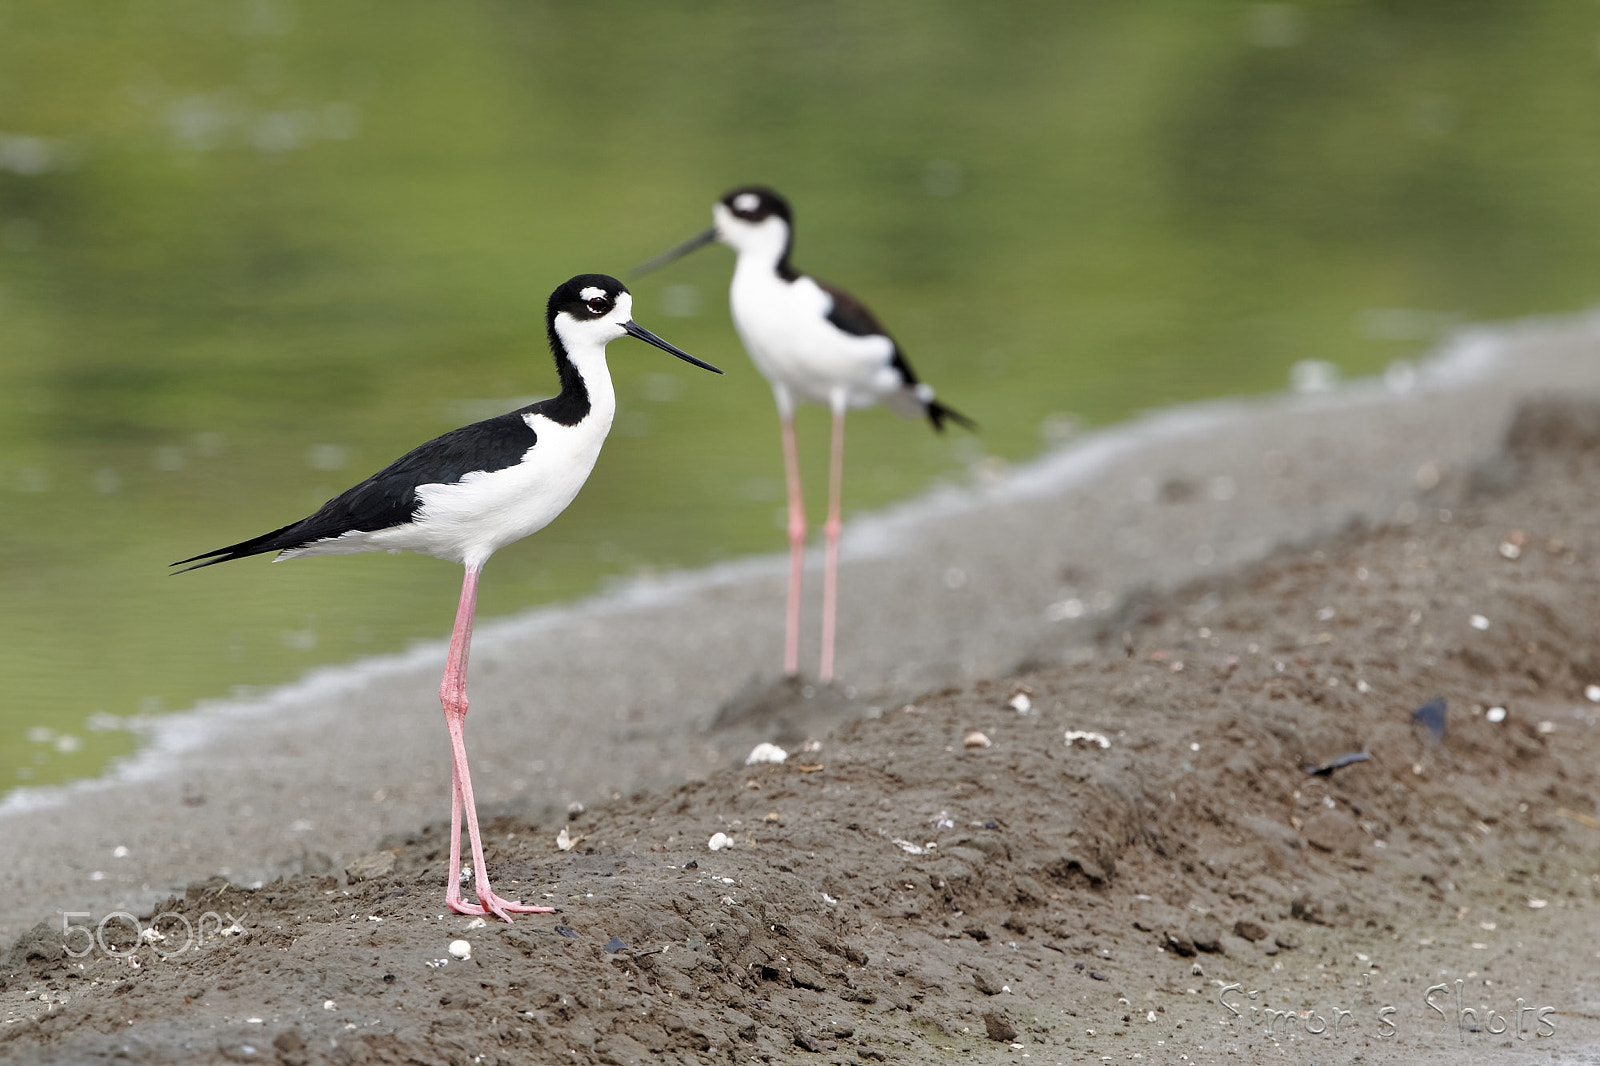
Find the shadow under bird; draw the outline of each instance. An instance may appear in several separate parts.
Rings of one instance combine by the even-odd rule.
[[[820,681],[833,680],[844,426],[847,409],[882,404],[907,417],[925,417],[936,431],[953,422],[975,432],[974,422],[938,401],[931,387],[918,378],[895,340],[860,300],[793,267],[793,215],[787,200],[769,188],[748,185],[729,192],[713,206],[713,227],[638,267],[636,273],[650,272],[715,241],[730,246],[738,254],[729,293],[733,323],[747,352],[772,389],[780,417],[789,508],[790,571],[786,613],[785,674],[798,673],[801,590],[806,530],[793,418],[797,402],[814,401],[827,405],[832,413],[829,508],[826,523]]]
[[[509,922],[511,913],[550,913],[554,909],[503,899],[493,892],[487,875],[464,739],[467,704],[465,681],[480,570],[495,551],[543,528],[567,507],[588,478],[613,421],[616,400],[604,353],[609,341],[634,336],[701,368],[722,373],[632,322],[630,293],[621,281],[603,274],[576,276],[555,290],[547,304],[546,327],[561,386],[558,396],[451,431],[416,448],[382,470],[330,500],[310,516],[272,532],[175,563],[192,569],[274,551],[282,559],[315,555],[410,550],[465,565],[465,574],[440,694],[452,747],[452,817],[446,904],[454,912],[472,915],[493,914]],[[463,810],[469,831],[477,904],[462,899],[460,837]]]

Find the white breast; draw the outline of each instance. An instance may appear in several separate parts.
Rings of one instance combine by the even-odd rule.
[[[571,503],[592,471],[611,424],[614,408],[594,410],[576,426],[564,426],[539,416],[527,416],[527,422],[537,435],[537,442],[521,463],[498,471],[468,474],[457,484],[420,485],[416,491],[422,505],[409,526],[372,534],[374,547],[402,547],[458,562],[481,565],[497,550],[545,527]]]
[[[882,373],[893,357],[893,343],[884,336],[855,336],[841,331],[827,320],[833,299],[808,276],[787,283],[768,268],[736,268],[730,292],[730,306],[735,327],[754,364],[769,381],[792,392],[797,400],[806,399],[828,403],[840,392],[852,407],[881,402],[885,384],[893,376]]]

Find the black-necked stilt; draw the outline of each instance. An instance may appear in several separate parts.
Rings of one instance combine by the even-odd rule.
[[[643,264],[637,272],[649,272],[716,240],[731,247],[738,253],[729,295],[734,325],[750,357],[773,390],[781,422],[788,497],[791,558],[786,620],[785,673],[798,673],[800,597],[806,530],[793,421],[795,404],[810,399],[831,408],[833,424],[825,558],[820,680],[830,682],[833,676],[838,546],[841,523],[840,491],[845,415],[849,408],[883,404],[908,417],[925,417],[941,432],[947,420],[975,430],[974,422],[936,400],[932,388],[918,379],[894,339],[860,300],[797,270],[792,264],[793,218],[788,201],[768,187],[750,186],[729,191],[713,208],[714,227]]]
[[[464,741],[465,683],[479,573],[493,552],[544,527],[567,507],[589,476],[613,420],[616,402],[605,356],[606,344],[625,335],[634,336],[700,367],[722,373],[632,322],[630,293],[620,281],[604,274],[577,275],[554,291],[547,306],[546,324],[562,388],[558,396],[448,433],[418,447],[378,473],[330,500],[311,516],[264,535],[180,561],[195,568],[273,551],[279,558],[407,549],[464,564],[465,575],[440,694],[452,746],[453,796],[447,907],[460,914],[493,914],[510,922],[509,914],[553,911],[502,899],[492,891],[486,871]],[[460,889],[460,829],[463,808],[467,816],[478,905],[463,901]]]

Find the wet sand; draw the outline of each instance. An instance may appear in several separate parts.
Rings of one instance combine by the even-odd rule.
[[[1421,938],[1451,946],[1447,969],[1482,980],[1457,932],[1495,923],[1495,965],[1558,1009],[1562,1051],[1596,1048],[1594,960],[1540,924],[1528,898],[1556,899],[1562,930],[1593,930],[1594,815],[1594,740],[1578,717],[1593,574],[1594,465],[1565,437],[1531,459],[1503,453],[1505,429],[1527,396],[1600,394],[1600,323],[1582,319],[1529,323],[1465,335],[1413,379],[1358,384],[1330,394],[1187,407],[1083,439],[1041,462],[852,523],[846,532],[838,690],[787,701],[771,697],[781,634],[780,558],[621,589],[594,601],[482,627],[475,651],[469,740],[481,803],[504,816],[491,868],[568,900],[570,940],[537,917],[478,933],[472,982],[410,956],[442,949],[468,920],[435,918],[449,775],[435,697],[443,645],[314,677],[259,702],[211,707],[165,725],[120,777],[61,792],[22,794],[2,813],[0,943],[25,934],[9,961],[0,1041],[75,1057],[112,1052],[93,1035],[132,1019],[141,1054],[160,1062],[205,1030],[196,1055],[234,1055],[230,1041],[293,1032],[270,1055],[322,1061],[342,1032],[349,1062],[395,1054],[547,1056],[560,1044],[564,1061],[720,1061],[733,1053],[921,1060],[952,1051],[1022,1054],[988,1035],[983,1015],[999,1013],[1041,1062],[1172,1047],[1205,1062],[1198,1027],[1225,1028],[1206,984],[1231,959],[1248,979],[1320,980],[1384,937],[1395,981],[1426,978],[1410,961]],[[249,936],[127,974],[125,959],[47,957],[63,910],[145,915],[187,890],[195,919],[227,898],[253,914]],[[1500,537],[1528,530],[1523,641],[1492,656],[1474,646],[1466,600],[1506,579]],[[1475,718],[1467,747],[1428,748],[1413,732],[1408,709],[1447,688],[1454,711],[1517,699],[1510,746]],[[716,961],[677,978],[603,952],[604,931]],[[818,772],[737,766],[755,740],[822,740]],[[631,1004],[656,1008],[684,996],[661,1035],[619,1024]],[[1322,779],[1294,767],[1366,745],[1376,758]],[[1368,1061],[1414,1061],[1431,1047],[1407,985],[1411,1056],[1388,1060],[1375,1033]],[[549,845],[575,799],[588,845],[562,856]],[[345,867],[382,846],[397,859],[392,873],[352,883]],[[1209,916],[1231,938],[1217,957],[1197,948],[1190,926]],[[1423,611],[1435,646],[1397,651],[1410,611]],[[1072,727],[1108,733],[1104,761],[1059,740]],[[363,1011],[356,1031],[320,1013],[325,985],[336,1008]],[[1528,646],[1557,653],[1526,692]],[[1246,874],[1238,894],[1205,870],[1219,862]],[[740,843],[712,857],[704,838],[721,825]],[[737,907],[743,940],[719,942],[715,928]],[[1016,967],[1027,972],[1026,1006],[1001,989]],[[1006,706],[1018,683],[1031,689],[1032,716]],[[1483,797],[1464,816],[1443,798],[1465,792]],[[992,732],[990,749],[960,746],[971,730]],[[1514,891],[1504,884],[1505,863],[1526,866]],[[1275,1039],[1231,1029],[1247,1050]],[[947,849],[914,856],[893,840]],[[805,980],[772,960],[804,959]],[[1131,1032],[1148,1012],[1166,1029]],[[1582,741],[1558,757],[1549,739]],[[442,999],[476,999],[466,1015]],[[1115,1049],[1093,1042],[1122,1027]]]

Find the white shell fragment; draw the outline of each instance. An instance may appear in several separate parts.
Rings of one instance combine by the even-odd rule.
[[[983,732],[975,731],[966,735],[963,739],[963,746],[967,748],[975,748],[980,749],[992,746],[992,741]]]
[[[1543,899],[1531,898],[1526,902],[1530,909],[1542,909],[1548,906],[1548,901]]]
[[[463,961],[470,959],[472,952],[471,944],[467,941],[462,939],[458,939],[451,942],[448,948],[449,953],[453,958]]]
[[[1490,625],[1490,621],[1486,616],[1479,614],[1472,614],[1469,619],[1469,623],[1475,630],[1484,631],[1488,629]]]
[[[564,852],[570,850],[578,842],[569,833],[567,828],[563,827],[558,833],[556,840],[556,845],[558,849]]]
[[[1065,734],[1065,740],[1069,746],[1081,741],[1088,745],[1096,745],[1104,750],[1110,747],[1110,741],[1103,733],[1079,730],[1068,730]]]
[[[906,852],[913,855],[920,855],[925,853],[927,849],[910,841],[902,839],[894,839],[892,842]]]
[[[733,847],[734,842],[731,837],[724,833],[719,831],[711,836],[708,842],[708,848],[712,851],[718,851]]]
[[[1490,723],[1501,723],[1507,718],[1507,711],[1504,707],[1496,706],[1488,709],[1485,716]]]
[[[1586,686],[1584,692],[1585,697],[1591,702],[1600,703],[1600,685],[1593,684]]]
[[[1083,601],[1075,596],[1052,603],[1044,609],[1044,616],[1047,621],[1056,622],[1071,620],[1081,618],[1085,612],[1085,605]]]
[[[763,742],[754,747],[745,761],[745,765],[770,764],[782,764],[788,757],[788,752],[773,743]]]
[[[1033,709],[1033,702],[1029,694],[1025,692],[1018,692],[1008,701],[1008,705],[1020,714],[1027,714]]]

